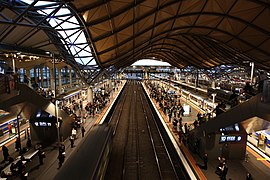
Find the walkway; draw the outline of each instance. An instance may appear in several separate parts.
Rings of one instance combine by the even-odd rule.
[[[228,170],[227,179],[245,179],[248,172],[252,174],[253,179],[268,180],[270,179],[270,163],[253,150],[247,146],[247,150],[249,155],[248,163],[244,160],[227,160]],[[218,175],[215,172],[216,168],[219,163],[217,159],[211,160],[211,158],[208,162],[208,169],[204,170],[200,169],[195,163],[203,164],[201,157],[197,154],[191,152],[184,144],[179,142],[178,137],[176,130],[172,127],[172,123],[169,123],[168,118],[161,110],[156,102],[152,99],[158,109],[160,114],[161,114],[163,119],[166,123],[177,141],[180,148],[188,159],[188,160],[197,174],[199,174],[200,179],[211,179],[209,180],[219,179]],[[187,123],[189,125],[193,123],[196,118],[197,120],[197,114],[200,109],[196,107],[191,103],[187,102],[182,98],[182,103],[186,103],[190,105],[191,109],[191,113],[187,116],[183,116],[183,124]]]
[[[35,179],[44,180],[53,179],[56,174],[58,171],[58,160],[57,158],[58,154],[58,150],[57,143],[53,145],[45,148],[42,150],[45,152],[46,158],[44,159],[44,163],[43,165],[39,165],[39,161],[38,157],[32,158],[34,159],[30,162],[26,164],[26,170],[29,174],[28,180],[29,179]],[[100,112],[95,115],[94,117],[90,116],[88,116],[83,124],[84,127],[86,131],[85,134],[86,137],[90,130],[93,125],[98,123],[101,119],[104,114],[113,101],[120,90],[124,83],[120,84],[117,84],[116,88],[117,86],[119,91],[113,91],[111,92],[110,101],[108,105]],[[72,153],[76,153],[81,143],[83,143],[84,139],[82,136],[81,131],[79,128],[77,131],[77,137],[75,141],[75,147],[71,149],[70,143],[68,139],[64,141],[66,156],[65,161],[69,158]],[[14,158],[18,156],[18,152],[15,152],[15,147],[14,143],[15,139],[7,144],[9,151],[10,155]],[[26,141],[24,137],[22,137],[22,147],[26,147]],[[1,138],[5,138],[1,136],[0,140],[1,142]],[[1,160],[3,160],[3,158],[1,155]],[[1,165],[4,166],[3,162]]]

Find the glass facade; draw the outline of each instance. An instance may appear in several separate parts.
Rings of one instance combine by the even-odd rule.
[[[51,83],[55,83],[51,81],[52,76],[51,78],[50,70],[53,74],[51,75],[54,75],[53,71],[47,66],[36,66],[36,67],[29,70],[29,74],[30,76],[28,78],[27,70],[23,68],[18,69],[17,74],[18,72],[19,82],[22,83],[28,83],[26,79],[30,80],[31,87],[34,88],[40,87],[41,88],[49,88],[51,87]],[[56,68],[56,85],[59,86],[59,75],[57,74],[62,73],[60,74],[61,78],[61,81],[62,85],[69,85],[71,82],[74,83],[76,82],[76,75],[74,70],[67,67],[64,67],[60,69],[58,68]]]

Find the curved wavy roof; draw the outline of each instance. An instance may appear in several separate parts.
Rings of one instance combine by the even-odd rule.
[[[66,0],[83,18],[88,29],[92,44],[98,60],[102,67],[108,67],[112,65],[118,67],[125,67],[142,58],[160,59],[180,68],[189,65],[201,68],[209,68],[224,64],[243,64],[243,62],[251,61],[255,62],[255,66],[259,68],[270,70],[270,25],[269,21],[270,15],[270,0],[152,0],[106,0],[102,1],[80,0],[72,1]]]
[[[71,64],[81,61],[91,65],[106,68],[113,66],[119,68],[127,66],[141,59],[157,59],[165,61],[180,68],[188,66],[194,66],[200,68],[211,68],[223,64],[243,64],[243,62],[251,61],[255,62],[255,67],[270,71],[270,25],[269,21],[270,15],[270,0],[264,0],[106,0],[102,1],[86,0],[41,1],[37,0],[9,1],[0,1],[0,53],[11,52],[15,50],[32,54],[43,54],[47,51],[53,52],[57,51]],[[57,18],[59,23],[65,22],[70,24],[68,29],[58,29],[59,25],[52,26],[49,22],[52,18]],[[88,40],[83,44],[76,41],[83,33]],[[70,9],[66,15],[58,14],[60,8]],[[72,14],[78,19],[80,23],[72,24]],[[60,36],[60,32],[65,30],[67,37]],[[43,9],[47,9],[46,13],[37,13]],[[78,31],[71,31],[77,27]],[[48,5],[42,4],[48,1]],[[71,39],[75,41],[66,41]],[[23,3],[27,1],[29,4]],[[97,64],[92,60],[96,60]]]

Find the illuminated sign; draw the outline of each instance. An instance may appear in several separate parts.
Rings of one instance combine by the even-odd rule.
[[[219,140],[220,143],[229,142],[240,142],[242,138],[241,137],[241,136],[227,135],[222,135],[220,138],[220,142]]]
[[[237,123],[235,124],[234,125],[223,128],[220,128],[220,132],[234,131],[240,131],[239,125]]]
[[[38,127],[43,127],[52,126],[52,123],[48,122],[34,122],[34,125]]]

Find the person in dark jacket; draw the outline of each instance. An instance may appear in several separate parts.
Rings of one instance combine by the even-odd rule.
[[[30,138],[31,137],[28,137],[27,142],[28,143],[26,143],[28,148],[31,148],[32,146],[32,142]]]
[[[4,145],[2,147],[3,157],[4,155],[4,161],[7,161],[9,156],[9,152],[7,151],[9,151],[7,147]]]
[[[58,169],[60,169],[61,168],[63,163],[64,163],[65,157],[66,156],[62,153],[59,153],[58,158],[59,162],[59,166]]]
[[[250,173],[247,173],[247,175],[246,180],[252,180],[253,179]]]
[[[82,137],[84,137],[85,131],[85,129],[83,125],[81,128]]]
[[[71,135],[69,139],[71,144],[71,148],[75,147],[74,146],[74,137]]]
[[[18,138],[16,138],[15,145],[16,152],[19,151],[20,151],[20,139]]]
[[[40,147],[38,153],[39,161],[40,165],[43,165],[43,158],[45,158],[45,154]]]
[[[208,154],[206,152],[203,157],[204,167],[204,168],[206,171],[208,167],[207,163],[208,165]]]

